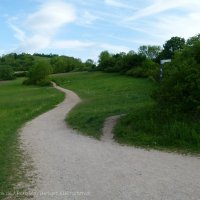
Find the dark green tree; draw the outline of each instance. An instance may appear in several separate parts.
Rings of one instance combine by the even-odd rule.
[[[184,48],[185,46],[185,39],[180,37],[172,37],[170,40],[166,41],[166,42],[163,46],[164,49],[163,50],[161,54],[161,58],[164,59],[172,59],[175,53],[176,52]]]
[[[200,34],[198,34],[194,36],[189,38],[186,43],[188,46],[191,46],[198,42],[200,42]]]
[[[11,66],[7,65],[0,65],[0,80],[11,80],[15,78],[14,73],[14,72]]]
[[[30,69],[28,75],[28,79],[23,82],[25,84],[29,85],[29,84],[45,86],[45,85],[49,85],[51,84],[48,76],[52,73],[52,68],[48,62],[42,61],[37,61]]]
[[[98,68],[103,71],[104,71],[110,68],[114,68],[113,67],[115,64],[112,54],[111,55],[108,51],[104,51],[100,53],[98,63]]]
[[[91,71],[95,70],[96,66],[95,62],[91,59],[87,59],[85,63],[84,62],[85,67],[84,65],[85,70]]]
[[[168,64],[167,71],[166,75],[161,83],[160,87],[154,96],[159,105],[164,108],[167,109],[180,112],[189,114],[190,113],[200,115],[200,41],[192,46],[188,46],[184,48],[181,52],[176,52],[175,56],[172,63]]]

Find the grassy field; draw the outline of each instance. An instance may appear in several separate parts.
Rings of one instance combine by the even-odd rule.
[[[18,133],[17,131],[20,129],[25,122],[50,109],[64,99],[64,95],[56,90],[50,87],[24,86],[21,84],[22,80],[18,78],[18,80],[2,83],[0,83],[0,194],[3,192],[12,192],[13,186],[18,182],[22,181],[23,176],[20,168],[22,160],[22,155],[19,148]],[[0,195],[0,199],[2,199],[4,195]]]
[[[130,109],[138,109],[145,106],[151,105],[152,101],[149,95],[154,87],[153,83],[151,81],[143,79],[134,79],[130,77],[123,76],[116,74],[109,74],[97,72],[93,73],[84,72],[80,73],[71,73],[63,75],[55,75],[54,78],[58,84],[66,88],[76,91],[83,100],[83,102],[76,107],[70,114],[67,120],[73,128],[77,129],[88,135],[100,138],[102,133],[101,131],[105,118],[114,115],[125,114],[129,113]]]
[[[178,115],[174,113],[167,113],[157,108],[155,102],[150,97],[157,85],[146,79],[137,79],[130,77],[113,74],[99,73],[101,72],[89,73],[85,72],[83,73],[72,73],[54,76],[57,83],[66,88],[76,91],[83,100],[83,102],[74,109],[70,114],[67,120],[72,127],[79,130],[85,134],[100,138],[103,122],[109,116],[123,114],[128,114],[122,118],[115,128],[114,132],[116,141],[126,144],[152,148],[170,150],[182,152],[200,152],[200,120],[190,118],[186,115]]]
[[[148,107],[142,107],[137,113],[133,110],[126,116],[122,118],[115,128],[115,139],[120,143],[124,143],[132,145],[154,148],[159,149],[169,150],[176,151],[184,153],[200,153],[200,119],[194,119],[191,117],[173,113],[167,113],[163,111],[158,109],[154,106],[150,106]]]

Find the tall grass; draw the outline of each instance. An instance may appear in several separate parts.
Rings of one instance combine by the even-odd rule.
[[[126,116],[122,118],[115,128],[115,138],[118,142],[130,144],[138,146],[146,146],[159,149],[167,149],[180,151],[185,152],[200,152],[200,120],[197,119],[195,120],[191,117],[184,115],[177,114],[160,110],[154,106],[144,107],[139,110],[133,110]]]

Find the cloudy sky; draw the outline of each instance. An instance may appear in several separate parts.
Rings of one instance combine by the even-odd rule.
[[[0,55],[11,52],[44,53],[53,53],[78,57],[84,60],[90,58],[97,60],[99,53],[104,50],[108,50],[113,53],[118,52],[127,52],[130,50],[137,50],[140,45],[161,45],[172,36],[180,36],[186,38],[193,36],[200,32],[200,0],[107,0],[0,0]]]

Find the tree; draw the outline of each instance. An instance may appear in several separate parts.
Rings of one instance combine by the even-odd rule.
[[[102,52],[101,52],[99,56],[98,65],[99,69],[103,71],[107,69],[105,68],[112,68],[114,65],[114,59],[112,59],[112,53],[111,55],[108,51],[104,51]]]
[[[167,109],[184,113],[188,113],[200,115],[200,57],[200,41],[192,46],[188,46],[184,48],[181,52],[176,52],[175,56],[172,62],[168,66],[168,72],[161,83],[161,85],[154,97],[160,106]]]
[[[15,78],[14,73],[14,72],[11,66],[5,65],[0,65],[0,80],[11,80]]]
[[[144,55],[138,54],[133,51],[129,51],[126,56],[123,57],[123,67],[121,71],[123,73],[125,73],[130,70],[137,67],[141,67],[143,63],[146,59],[146,57]]]
[[[50,80],[48,78],[48,74],[49,76],[52,72],[52,69],[49,63],[48,63],[44,61],[38,61],[30,68],[28,76],[28,79],[23,82],[25,84],[29,85],[29,84],[45,86],[43,85],[50,85]]]
[[[66,70],[67,66],[67,64],[64,58],[62,58],[58,56],[51,58],[51,64],[53,68],[53,73],[63,73],[67,71],[69,70]]]
[[[188,46],[191,46],[198,42],[200,42],[200,34],[198,34],[194,36],[189,38],[186,43]]]
[[[28,71],[30,67],[34,65],[34,57],[32,55],[24,53],[23,53],[19,55],[18,55],[16,59],[16,61],[18,65],[15,67],[16,71],[19,71],[19,69],[23,71]]]
[[[159,55],[161,51],[161,47],[160,46],[152,45],[144,45],[139,47],[138,52],[139,54],[143,55],[152,60],[156,59]]]
[[[14,71],[28,71],[29,69],[29,67],[33,66],[34,62],[34,57],[32,55],[24,53],[18,55],[15,53],[9,53],[11,54],[4,55],[2,56],[1,61],[2,64],[11,66],[12,67]]]
[[[172,37],[170,40],[166,41],[166,42],[163,46],[164,49],[163,49],[161,57],[163,59],[172,59],[173,55],[174,57],[175,52],[176,52],[184,48],[185,44],[185,39],[180,37]]]
[[[50,62],[53,68],[53,73],[62,73],[69,72],[73,70],[79,71],[83,70],[83,64],[81,60],[73,57],[63,56],[56,56],[52,57]]]
[[[91,59],[87,59],[84,65],[85,65],[85,69],[88,70],[93,70],[97,67],[96,66],[95,62]]]

